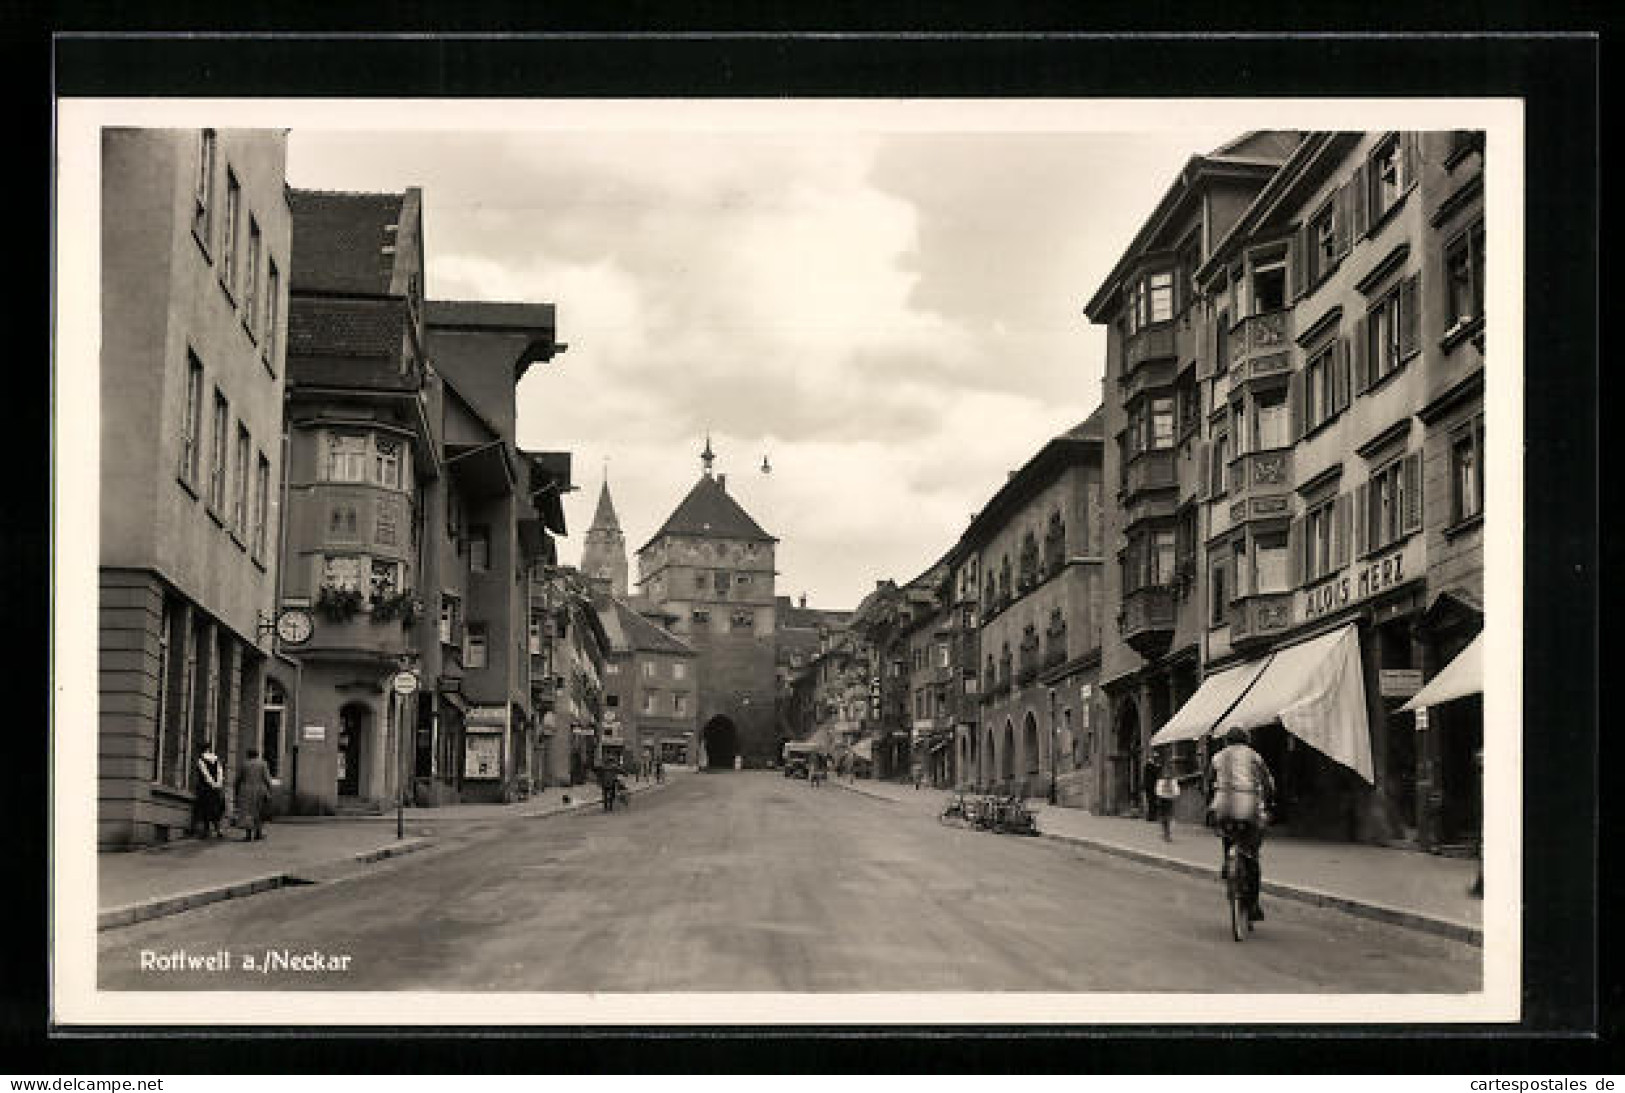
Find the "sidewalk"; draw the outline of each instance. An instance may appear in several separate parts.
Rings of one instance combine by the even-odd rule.
[[[249,843],[234,829],[223,839],[186,839],[146,850],[98,853],[98,930],[102,930],[177,913],[225,899],[245,897],[288,885],[333,879],[369,864],[434,846],[440,825],[539,818],[602,806],[597,785],[567,787],[551,787],[532,799],[507,805],[467,804],[405,810],[405,839],[396,840],[394,811],[378,816],[282,816],[265,825],[265,839]],[[635,783],[631,787],[634,796],[662,787],[653,783]],[[688,772],[668,773],[667,785]]]
[[[1478,871],[1478,862],[1378,846],[1283,836],[1266,840],[1263,857],[1265,894],[1333,908],[1364,917],[1425,931],[1482,946],[1482,901],[1466,894]],[[1220,851],[1217,838],[1205,827],[1175,824],[1172,843],[1162,840],[1160,826],[1141,819],[1094,816],[1080,809],[1051,806],[1043,798],[1029,799],[1043,837],[1079,845],[1144,863],[1218,880]],[[937,816],[951,794],[947,791],[861,780],[830,784]]]

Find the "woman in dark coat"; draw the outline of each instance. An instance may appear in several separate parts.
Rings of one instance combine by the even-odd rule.
[[[260,758],[257,750],[251,749],[247,751],[247,758],[236,780],[237,805],[241,823],[245,828],[245,841],[263,839],[263,824],[270,807],[272,796],[271,776],[267,763]]]
[[[197,784],[193,805],[192,824],[199,837],[206,838],[211,833],[218,838],[222,835],[221,822],[225,811],[224,778],[223,765],[206,741],[199,745],[195,765]]]
[[[1160,803],[1155,793],[1155,786],[1161,775],[1162,767],[1159,759],[1154,751],[1148,755],[1142,774],[1142,793],[1144,798],[1146,819],[1155,822],[1160,818]]]

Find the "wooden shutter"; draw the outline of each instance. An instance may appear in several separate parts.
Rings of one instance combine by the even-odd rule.
[[[1354,394],[1362,393],[1370,386],[1369,335],[1369,315],[1361,314],[1355,321],[1350,347],[1352,351],[1352,375],[1354,383]]]
[[[1334,252],[1339,259],[1347,254],[1351,246],[1352,226],[1352,202],[1354,194],[1352,181],[1339,188],[1334,195],[1332,212],[1333,226]]]
[[[1351,192],[1349,204],[1350,218],[1350,246],[1359,241],[1369,229],[1369,196],[1368,173],[1366,164],[1362,163],[1355,171],[1348,185]]]
[[[1294,302],[1302,297],[1306,290],[1306,264],[1307,246],[1306,241],[1310,226],[1306,224],[1298,227],[1291,235],[1288,259],[1288,303]]]
[[[1295,589],[1302,585],[1308,571],[1305,557],[1307,537],[1304,533],[1304,517],[1293,518],[1289,525],[1287,547],[1289,559],[1288,586]]]
[[[1291,438],[1295,442],[1303,436],[1306,428],[1305,387],[1305,374],[1300,371],[1294,371],[1289,378],[1288,389],[1288,396],[1290,420],[1289,425]]]
[[[1197,444],[1199,477],[1196,494],[1198,500],[1206,500],[1210,494],[1212,466],[1213,445],[1211,441],[1202,441]]]
[[[1407,190],[1418,181],[1418,174],[1420,163],[1419,147],[1418,146],[1419,134],[1414,132],[1404,132],[1400,134],[1401,168],[1403,175],[1401,190]]]
[[[1359,484],[1353,495],[1354,557],[1361,558],[1368,552],[1370,535],[1369,520],[1369,482]]]
[[[1422,526],[1423,512],[1422,453],[1418,452],[1409,455],[1404,458],[1401,470],[1404,484],[1404,511],[1402,515],[1402,531],[1407,533],[1420,530]]]
[[[1400,358],[1404,360],[1418,351],[1419,345],[1419,274],[1414,274],[1401,283],[1399,292]]]
[[[1331,414],[1339,413],[1348,406],[1350,399],[1350,373],[1349,344],[1347,336],[1339,336],[1334,343],[1331,360]]]
[[[1340,569],[1348,563],[1352,532],[1352,521],[1354,498],[1352,494],[1342,494],[1336,498],[1333,509],[1333,569]]]

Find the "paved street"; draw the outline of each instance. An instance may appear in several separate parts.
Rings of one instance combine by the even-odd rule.
[[[601,991],[983,991],[1461,992],[1478,989],[1482,952],[1470,946],[1299,904],[1266,899],[1269,918],[1248,944],[1232,943],[1219,891],[1213,883],[1044,840],[997,836],[944,826],[903,806],[764,773],[719,773],[689,778],[612,815],[596,812],[471,826],[437,846],[339,882],[289,888],[100,934],[100,985],[105,989],[253,989]],[[178,948],[198,956],[230,951],[230,973],[140,971],[141,951],[166,954]],[[240,961],[269,951],[349,957],[341,970],[244,972]]]

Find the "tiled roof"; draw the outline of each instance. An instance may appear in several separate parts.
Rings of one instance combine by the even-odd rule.
[[[1084,421],[1065,432],[1062,436],[1069,439],[1104,440],[1104,419],[1103,414],[1104,408],[1102,404]]]
[[[362,301],[305,297],[291,300],[288,321],[288,352],[290,356],[395,356],[400,352],[406,328],[404,306],[385,301]]]
[[[703,476],[648,542],[652,543],[665,536],[673,535],[769,542],[777,541],[759,526],[713,477]]]
[[[616,651],[630,650],[692,656],[697,654],[693,647],[644,617],[618,597],[611,597],[596,604],[599,617]]]
[[[384,294],[390,289],[404,194],[356,193],[289,189],[289,199],[293,214],[291,289],[295,291]]]

